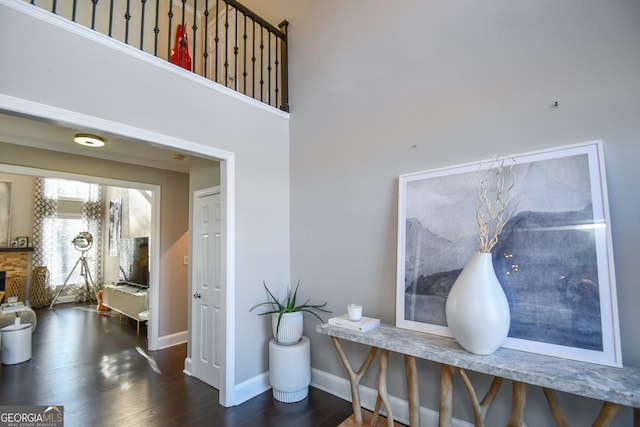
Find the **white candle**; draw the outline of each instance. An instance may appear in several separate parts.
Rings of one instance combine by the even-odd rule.
[[[353,321],[357,321],[361,320],[363,308],[361,304],[351,303],[347,305],[348,316],[349,320]]]

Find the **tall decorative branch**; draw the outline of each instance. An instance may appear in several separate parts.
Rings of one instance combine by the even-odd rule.
[[[499,161],[496,157],[490,164],[483,175],[475,174],[479,182],[477,191],[476,216],[476,224],[478,236],[478,252],[489,253],[496,244],[505,224],[512,216],[514,209],[508,210],[516,180],[516,176],[513,169],[515,161],[513,158],[510,166],[505,170],[504,160]],[[490,197],[490,190],[493,186],[495,193],[494,197]],[[494,182],[490,183],[492,176]]]

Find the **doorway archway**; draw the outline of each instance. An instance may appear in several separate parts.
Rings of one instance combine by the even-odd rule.
[[[220,383],[220,404],[226,407],[235,404],[235,351],[234,319],[235,291],[235,260],[234,256],[235,248],[234,222],[235,214],[235,153],[222,150],[204,144],[114,122],[107,120],[22,99],[0,94],[0,112],[6,114],[54,124],[68,128],[85,129],[117,135],[136,143],[172,149],[220,162],[220,183],[222,214],[221,219],[224,237],[221,251],[222,281],[224,285],[222,327],[224,335],[221,341],[224,346],[222,350],[222,367]],[[191,330],[189,336],[191,340]]]

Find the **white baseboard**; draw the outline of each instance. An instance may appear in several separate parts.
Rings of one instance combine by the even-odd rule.
[[[167,335],[159,337],[158,342],[158,346],[157,350],[158,350],[185,343],[188,341],[188,332],[186,331],[176,333]]]
[[[311,385],[319,389],[348,401],[351,402],[350,384],[348,380],[319,370],[315,368],[312,368],[312,380]],[[363,396],[362,392],[366,387],[360,385],[361,397],[361,402]]]
[[[317,388],[347,401],[351,402],[350,384],[347,379],[312,368],[311,385]],[[235,392],[235,405],[239,405],[270,389],[269,378],[269,373],[265,372],[236,385]],[[394,420],[407,425],[409,424],[409,414],[407,401],[398,397],[390,396],[389,401]],[[373,411],[377,395],[377,390],[360,384],[359,388],[361,403],[363,408]],[[420,426],[438,425],[439,414],[436,410],[420,407]],[[452,418],[451,427],[473,427],[472,423]],[[185,374],[187,369],[187,360],[185,360]],[[381,412],[385,416],[384,407]]]
[[[233,405],[236,406],[241,404],[257,396],[270,389],[269,378],[269,373],[265,372],[241,383],[236,385],[234,393],[235,397],[235,401]],[[183,373],[192,377],[192,360],[189,356],[185,358]]]
[[[350,382],[347,379],[312,368],[312,381],[311,385],[326,392],[351,402]],[[409,424],[409,417],[408,404],[406,400],[389,395],[389,401],[394,420],[407,425]],[[359,387],[361,403],[363,408],[374,411],[377,394],[377,390],[361,385]],[[437,411],[428,408],[420,407],[420,425],[425,426],[438,425],[438,419],[439,415]],[[453,418],[451,422],[452,427],[473,427],[473,424]],[[385,414],[384,407],[381,413]]]
[[[269,383],[269,372],[265,372],[236,385],[235,390],[235,401],[234,405],[239,405],[264,392],[270,389],[271,387]]]
[[[186,357],[184,363],[184,367],[183,372],[188,375],[190,376],[194,376],[192,374],[192,360],[190,357]]]

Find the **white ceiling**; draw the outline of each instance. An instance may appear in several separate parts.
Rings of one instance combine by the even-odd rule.
[[[20,145],[116,161],[180,172],[188,173],[190,156],[185,153],[163,149],[144,142],[127,139],[114,135],[99,133],[86,129],[73,129],[30,119],[0,113],[0,141]],[[81,146],[73,142],[74,133],[93,133],[106,138],[106,145],[101,148],[90,148]],[[181,160],[176,160],[171,157],[175,154],[182,154],[186,157]],[[0,154],[0,163],[2,158]]]

